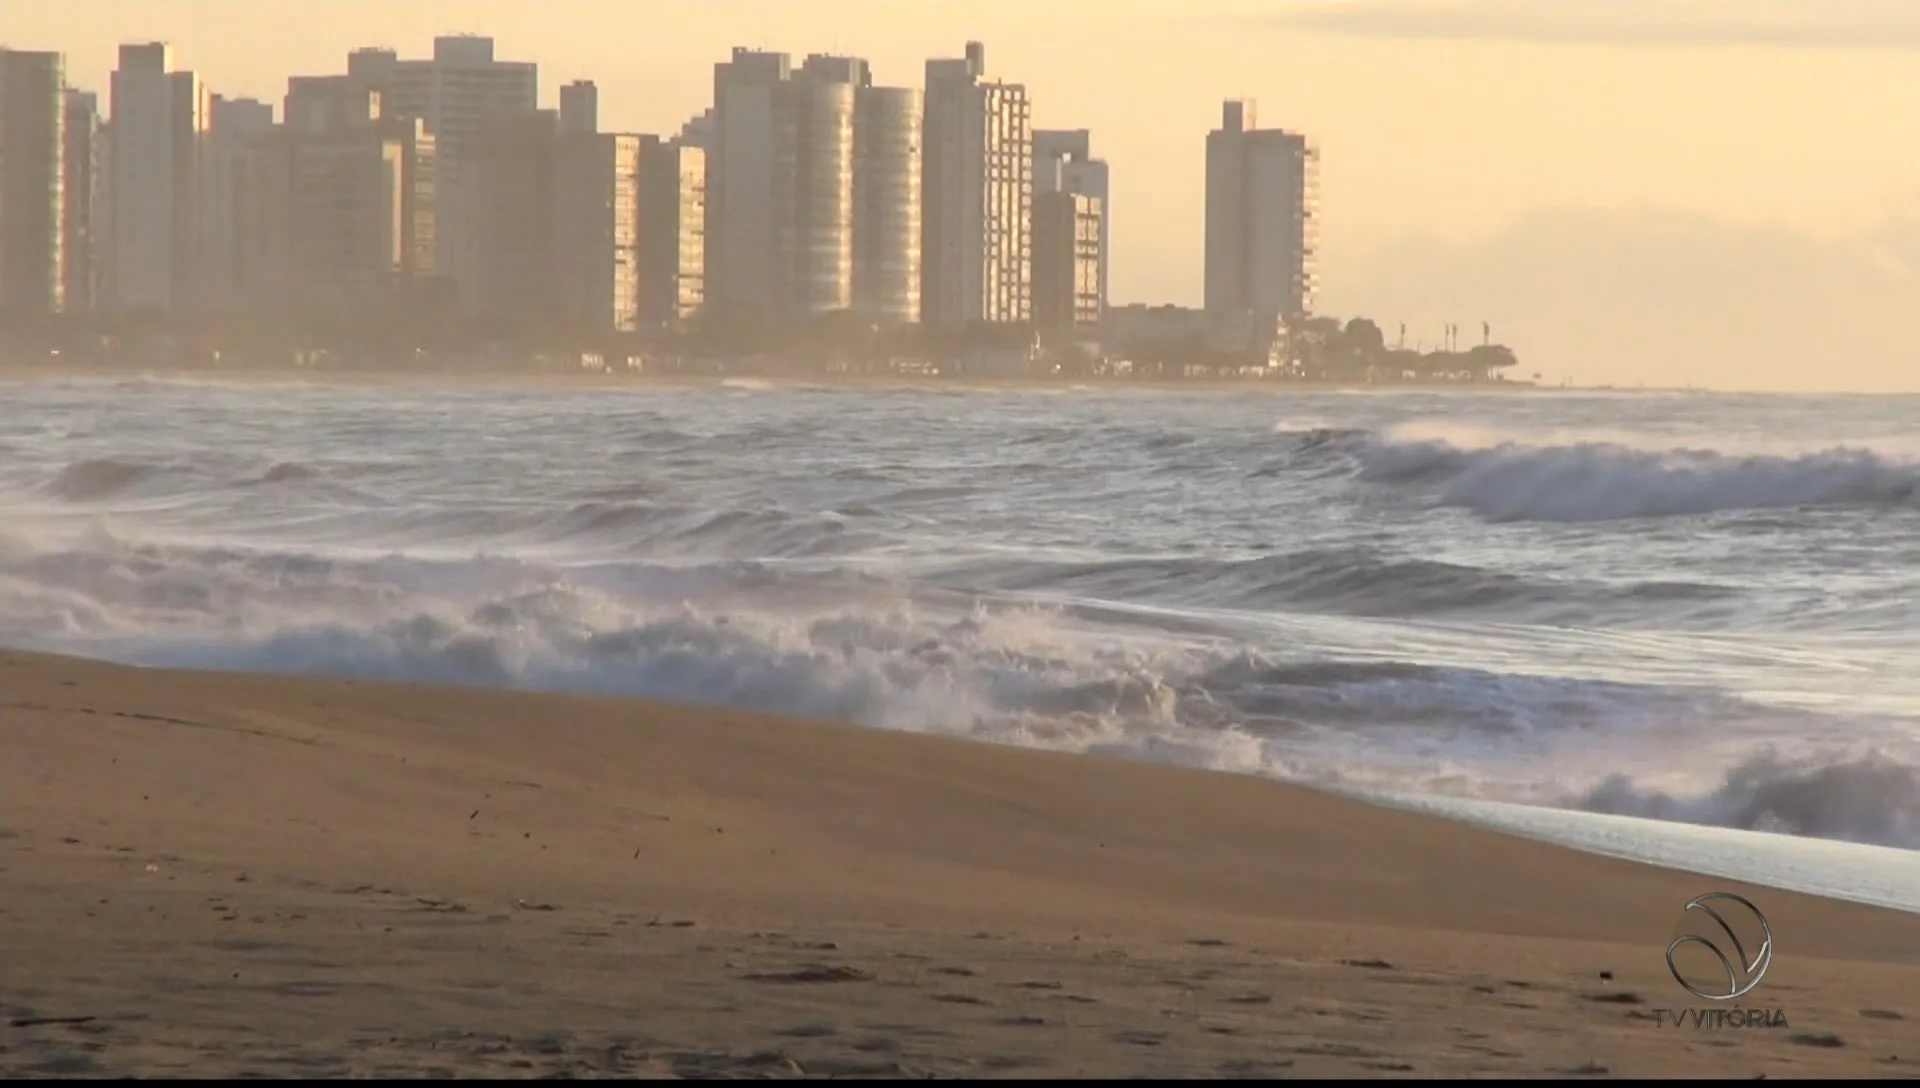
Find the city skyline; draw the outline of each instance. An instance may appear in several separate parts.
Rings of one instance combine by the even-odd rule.
[[[539,62],[505,58],[491,36],[437,35],[430,56],[406,57],[384,45],[351,48],[340,71],[287,73],[281,103],[217,93],[164,42],[121,43],[109,81],[109,117],[64,128],[70,109],[92,101],[67,84],[64,54],[1,49],[0,196],[10,207],[0,249],[0,305],[9,314],[231,329],[276,320],[329,339],[353,326],[453,330],[452,319],[526,350],[619,337],[696,338],[709,348],[758,354],[797,332],[850,352],[873,336],[917,351],[987,353],[1016,368],[1095,367],[1145,349],[1155,365],[1244,367],[1271,373],[1298,368],[1329,327],[1296,325],[1314,312],[1317,156],[1304,136],[1256,127],[1252,101],[1232,100],[1206,146],[1208,257],[1205,311],[1163,306],[1108,322],[1111,174],[1088,128],[1034,131],[1029,87],[988,72],[986,43],[970,39],[957,56],[927,58],[921,88],[876,86],[866,58],[735,48],[714,66],[712,101],[670,137],[602,132],[598,84],[584,78],[541,93]],[[105,271],[67,301],[68,237],[87,239],[86,262]]]
[[[1323,309],[1373,314],[1436,338],[1444,323],[1489,320],[1554,378],[1758,388],[1912,388],[1904,318],[1920,249],[1909,221],[1920,178],[1901,142],[1880,139],[1871,120],[1891,102],[1920,102],[1904,53],[1920,40],[1896,5],[1703,4],[1638,8],[1630,21],[1582,0],[1549,6],[1486,2],[1464,19],[1459,5],[1338,4],[1120,3],[1095,27],[1071,17],[1073,5],[968,4],[963,12],[901,2],[902,17],[878,25],[857,5],[633,5],[621,19],[674,26],[674,34],[605,34],[604,16],[555,17],[566,5],[447,5],[428,0],[381,8],[377,23],[345,13],[351,3],[222,6],[217,27],[196,3],[14,0],[0,29],[11,46],[67,51],[74,83],[96,87],[118,39],[164,37],[219,91],[272,95],[273,71],[326,70],[340,49],[376,40],[415,55],[435,33],[462,28],[495,35],[516,55],[539,60],[550,87],[581,76],[599,81],[609,128],[668,132],[700,98],[714,56],[734,44],[867,55],[880,82],[909,84],[917,62],[972,36],[992,43],[997,67],[1035,87],[1035,128],[1092,128],[1113,168],[1122,229],[1113,245],[1112,301],[1200,302],[1202,175],[1194,150],[1226,97],[1255,97],[1273,123],[1312,134],[1324,147]],[[1796,153],[1782,161],[1773,134],[1783,122],[1795,131]],[[1812,373],[1800,360],[1829,350],[1837,361]]]

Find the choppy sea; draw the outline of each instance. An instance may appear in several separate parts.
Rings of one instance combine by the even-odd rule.
[[[713,388],[441,388],[98,379],[0,382],[0,644],[131,662],[608,693],[745,707],[1288,779],[1663,864],[1920,911],[1920,398],[1559,393],[853,390],[741,381]]]

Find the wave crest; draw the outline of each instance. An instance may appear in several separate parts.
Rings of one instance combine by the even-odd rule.
[[[1359,454],[1358,479],[1386,484],[1427,488],[1438,503],[1468,509],[1490,521],[1588,522],[1824,506],[1916,506],[1920,493],[1920,465],[1864,450],[1838,449],[1796,456],[1732,456],[1708,450],[1649,451],[1602,443],[1539,447],[1510,444],[1471,450],[1442,441],[1398,442],[1374,439]]]

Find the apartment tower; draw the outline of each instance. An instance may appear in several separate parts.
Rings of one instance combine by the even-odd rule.
[[[53,316],[66,310],[65,215],[66,104],[63,56],[57,53],[0,49],[0,316],[28,318]]]
[[[1259,331],[1312,312],[1316,285],[1318,150],[1305,136],[1278,129],[1258,129],[1255,123],[1255,103],[1238,99],[1224,104],[1221,128],[1208,134],[1206,150],[1205,308],[1216,330],[1235,328],[1249,322]]]
[[[97,260],[102,241],[97,210],[100,194],[100,147],[102,134],[97,95],[68,88],[64,101],[64,120],[62,254],[65,278],[64,301],[68,313],[93,314],[98,301]]]
[[[942,328],[963,328],[978,324],[1020,324],[1031,319],[1032,141],[1028,95],[1025,86],[985,79],[984,46],[970,41],[963,58],[928,60],[926,67],[922,216],[922,323]]]
[[[201,288],[201,170],[210,110],[209,95],[195,72],[172,70],[171,49],[162,42],[123,45],[111,80],[112,138],[110,169],[112,244],[106,271],[106,289],[113,312],[122,315],[171,316],[192,310],[199,301]]]
[[[365,47],[348,55],[348,77],[381,94],[383,116],[395,119],[415,118],[424,122],[424,133],[432,138],[436,199],[432,213],[434,241],[433,272],[452,281],[468,308],[481,306],[480,280],[486,275],[475,252],[481,233],[487,229],[469,162],[484,129],[495,119],[528,116],[538,108],[538,69],[535,63],[497,60],[493,38],[473,36],[443,36],[435,39],[432,59],[402,60],[391,50]]]
[[[704,299],[707,162],[705,149],[678,140],[663,140],[653,136],[642,136],[640,152],[639,320],[642,327],[651,330],[680,330],[699,315]]]
[[[917,324],[921,318],[922,262],[922,212],[924,95],[916,88],[863,87],[858,92],[855,115],[853,222],[854,255],[852,289],[854,310],[875,323],[892,326]]]
[[[1060,192],[1091,197],[1096,203],[1100,219],[1099,260],[1100,309],[1104,313],[1110,281],[1111,228],[1112,208],[1108,163],[1092,156],[1090,130],[1039,130],[1034,133],[1034,167],[1033,188],[1037,201],[1042,194]]]

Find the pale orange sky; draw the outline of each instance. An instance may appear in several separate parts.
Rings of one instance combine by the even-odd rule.
[[[0,42],[66,51],[73,83],[103,91],[120,41],[163,39],[219,93],[280,99],[287,74],[339,71],[349,48],[373,43],[424,56],[437,32],[491,33],[502,57],[539,61],[544,97],[575,77],[597,81],[607,128],[666,133],[709,103],[712,65],[735,45],[868,56],[880,82],[918,84],[925,57],[957,54],[968,37],[986,42],[989,74],[1029,84],[1040,127],[1088,127],[1114,172],[1114,301],[1197,302],[1201,288],[1203,141],[1224,97],[1258,98],[1261,122],[1309,132],[1323,147],[1323,310],[1409,323],[1409,338],[1437,339],[1442,321],[1489,322],[1536,370],[1580,380],[1780,388],[1920,389],[1920,340],[1907,332],[1920,281],[1920,132],[1904,120],[1920,114],[1920,4],[1827,0],[1354,0],[1333,3],[1215,0],[4,0]]]

